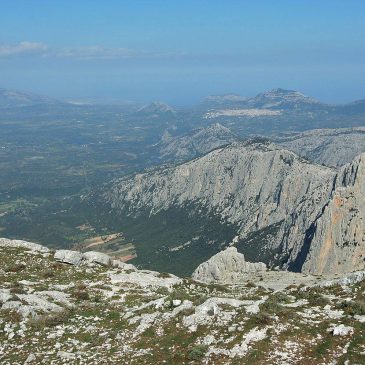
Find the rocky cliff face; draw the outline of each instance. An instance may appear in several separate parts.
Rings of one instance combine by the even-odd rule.
[[[301,156],[305,157],[314,162],[333,167],[339,167],[351,162],[354,158],[365,151],[365,127],[359,127],[357,128],[323,129],[309,131],[304,133],[294,134],[286,137],[274,138],[274,142],[280,145],[284,148],[292,151]]]
[[[207,210],[219,213],[223,219],[233,223],[240,223],[240,232],[246,232],[264,227],[284,219],[288,213],[301,202],[308,192],[312,192],[313,198],[319,200],[324,196],[329,194],[331,189],[328,184],[335,176],[336,172],[331,169],[308,163],[291,152],[281,149],[271,143],[259,143],[245,142],[233,144],[224,148],[216,150],[201,158],[175,167],[137,175],[133,177],[117,180],[104,195],[113,208],[127,210],[132,214],[138,214],[138,209],[147,208],[153,214],[172,205],[183,205],[189,202],[197,202]]]
[[[361,225],[364,213],[363,192],[359,185],[364,184],[363,157],[359,157],[355,162],[339,171],[305,161],[293,153],[269,143],[256,143],[252,142],[238,143],[216,150],[201,158],[178,166],[115,181],[110,190],[104,193],[104,198],[115,210],[138,216],[140,210],[148,210],[152,216],[173,206],[183,207],[192,202],[201,207],[202,214],[213,212],[221,217],[222,221],[237,225],[237,241],[241,242],[240,247],[245,247],[245,240],[248,235],[275,225],[279,225],[278,231],[274,233],[267,247],[259,249],[269,249],[276,254],[267,261],[271,265],[281,265],[295,271],[300,270],[313,273],[324,272],[340,272],[365,268],[362,257],[363,237]],[[351,258],[339,259],[336,265],[328,265],[334,255],[333,251],[339,256],[351,254]],[[331,237],[336,236],[336,249],[328,249]],[[332,211],[341,205],[341,213]],[[328,218],[334,214],[336,219]]]
[[[336,180],[336,186],[332,195],[328,202],[324,207],[321,214],[313,224],[313,236],[311,240],[308,255],[303,267],[303,272],[329,273],[334,272],[341,273],[348,272],[365,267],[365,153],[355,159],[352,163],[344,167],[339,173]]]
[[[229,144],[238,140],[238,138],[227,128],[218,123],[217,123],[205,128],[196,130],[186,135],[176,137],[172,137],[166,134],[159,145],[159,149],[162,160],[170,160],[172,161],[187,160],[203,155],[215,149]]]

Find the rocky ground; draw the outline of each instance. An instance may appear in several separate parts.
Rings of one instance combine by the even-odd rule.
[[[310,285],[295,285],[289,281],[276,292],[265,276],[258,273],[256,282],[244,280],[238,285],[205,284],[188,278],[182,279],[169,274],[138,270],[131,265],[125,265],[96,254],[84,255],[67,251],[51,251],[41,246],[0,239],[0,364],[236,364],[365,364],[365,283],[362,272],[341,280],[325,281],[319,277]],[[276,273],[276,281],[286,274]]]

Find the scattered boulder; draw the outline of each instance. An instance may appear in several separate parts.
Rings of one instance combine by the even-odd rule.
[[[36,361],[36,357],[32,352],[27,358],[25,362],[25,364],[34,363]]]
[[[161,277],[159,273],[152,271],[144,270],[144,271],[122,272],[123,273],[113,274],[114,273],[109,274],[110,280],[112,284],[121,283],[130,283],[144,288],[151,287],[157,288],[160,287],[164,287],[170,289],[175,285],[181,283],[182,279],[178,278],[177,276],[171,275],[167,278]]]
[[[126,270],[136,270],[136,267],[134,265],[126,263],[120,260],[112,260],[112,263],[111,263],[113,267],[120,268]]]
[[[55,252],[54,259],[57,261],[73,265],[80,265],[84,259],[84,255],[81,253],[76,251],[66,250],[58,250]]]
[[[85,259],[89,262],[96,263],[105,266],[109,266],[111,263],[111,258],[107,254],[99,252],[93,251],[89,251],[83,254],[83,255]]]
[[[335,285],[350,285],[355,284],[364,280],[365,280],[365,271],[356,271],[342,276],[339,278],[334,279],[330,280],[325,280],[320,283],[321,288],[322,287],[327,287]]]
[[[0,247],[6,247],[21,248],[29,250],[38,252],[47,253],[50,251],[49,248],[46,247],[36,243],[24,241],[22,240],[13,240],[4,238],[0,238]]]
[[[264,271],[267,269],[265,264],[260,262],[254,263],[247,262],[243,254],[239,253],[235,247],[230,247],[213,256],[207,261],[198,266],[192,275],[193,280],[209,283],[213,282],[232,283],[238,281],[249,273]]]
[[[353,327],[349,326],[345,326],[344,324],[340,324],[332,329],[332,332],[334,336],[346,336],[353,333],[354,329]]]

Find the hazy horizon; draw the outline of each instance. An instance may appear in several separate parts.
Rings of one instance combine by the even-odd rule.
[[[25,90],[61,99],[128,100],[143,102],[160,100],[177,105],[194,104],[208,95],[231,93],[249,96],[278,87],[297,90],[324,102],[342,103],[365,98],[365,25],[363,21],[365,3],[361,1],[311,1],[295,2],[284,0],[275,2],[263,1],[252,3],[232,0],[225,3],[218,1],[187,1],[183,3],[158,1],[137,1],[130,3],[110,0],[107,5],[99,1],[79,1],[75,3],[67,0],[57,4],[38,0],[13,2],[4,0],[0,17],[1,26],[0,49],[0,87]]]

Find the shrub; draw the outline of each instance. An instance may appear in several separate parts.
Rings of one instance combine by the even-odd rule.
[[[89,300],[90,298],[89,294],[86,289],[87,288],[85,284],[83,283],[79,284],[78,284],[73,292],[73,297],[77,300],[79,301],[84,300]]]
[[[340,309],[344,310],[344,312],[348,315],[354,316],[355,315],[365,315],[365,301],[363,300],[353,300],[351,301],[343,301],[341,302],[336,306]]]
[[[35,318],[30,319],[28,324],[36,330],[42,330],[47,327],[53,327],[64,323],[70,318],[71,314],[72,314],[70,310],[63,310],[58,312],[42,315]]]
[[[204,357],[205,353],[206,353],[207,347],[206,345],[195,345],[191,350],[188,355],[189,360],[199,360]]]
[[[19,312],[9,309],[2,309],[4,310],[0,310],[0,314],[4,317],[5,322],[15,322],[19,323],[23,319],[21,314]]]
[[[44,270],[40,273],[40,276],[45,279],[50,278],[55,276],[54,270],[53,272],[51,269],[46,269]]]
[[[158,274],[158,277],[161,278],[170,278],[171,277],[169,273],[162,272]]]
[[[12,264],[6,267],[5,270],[7,272],[12,272],[14,273],[19,272],[25,269],[26,267],[27,266],[21,263],[19,264]]]
[[[82,300],[89,300],[90,297],[87,291],[79,290],[75,290],[73,293],[73,297],[77,300],[81,301]]]
[[[265,326],[270,324],[272,320],[271,315],[266,312],[259,312],[251,317],[253,322],[257,325],[261,325]]]
[[[13,294],[26,294],[26,292],[22,287],[18,286],[16,287],[14,287],[10,289],[10,293]]]

